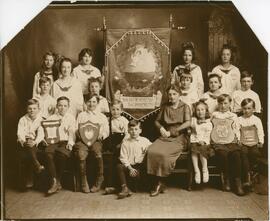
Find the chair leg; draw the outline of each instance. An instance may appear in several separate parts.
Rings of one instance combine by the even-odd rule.
[[[188,183],[187,190],[190,191],[192,190],[193,174],[193,172],[191,169],[188,174],[189,178],[188,179]]]

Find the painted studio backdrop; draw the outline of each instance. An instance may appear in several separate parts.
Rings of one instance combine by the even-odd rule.
[[[218,63],[219,51],[223,44],[229,41],[237,47],[236,55],[233,63],[241,69],[246,69],[253,73],[255,82],[253,89],[259,94],[263,107],[263,120],[266,134],[267,110],[267,53],[247,24],[231,3],[221,3],[217,5],[213,3],[180,3],[169,5],[104,5],[74,6],[49,6],[35,18],[4,48],[4,106],[3,141],[5,178],[9,178],[12,184],[16,182],[16,132],[18,120],[25,112],[25,103],[32,95],[32,89],[34,76],[40,69],[43,54],[47,51],[53,51],[72,59],[74,66],[78,65],[78,54],[82,48],[88,47],[93,50],[93,65],[109,74],[106,76],[108,97],[115,93],[124,98],[125,112],[139,119],[144,117],[159,107],[159,96],[164,93],[164,88],[167,83],[169,74],[176,65],[180,64],[180,56],[181,44],[188,41],[194,42],[196,57],[195,63],[201,67],[206,91],[208,89],[207,74]],[[153,132],[153,120],[156,115],[151,115],[145,122],[144,133],[150,137]],[[133,109],[129,100],[131,96],[136,97],[144,97],[139,99],[136,107],[142,107],[142,102],[147,102],[149,106],[145,108],[139,108]],[[107,33],[105,42],[104,40],[104,32],[96,30],[102,26],[103,17],[106,17]],[[136,69],[136,62],[145,62],[145,58],[148,64],[143,71]],[[131,29],[142,30],[137,33],[127,34],[125,38],[120,38]],[[168,31],[170,14],[173,18],[173,28]],[[128,53],[130,60],[126,60],[122,53]],[[125,74],[127,83],[119,80]],[[121,40],[114,48],[112,45]],[[168,50],[170,50],[171,59],[169,59]],[[124,82],[129,87],[123,87]],[[118,28],[121,32],[115,33]],[[145,77],[141,78],[142,72]],[[138,52],[142,57],[138,56]]]

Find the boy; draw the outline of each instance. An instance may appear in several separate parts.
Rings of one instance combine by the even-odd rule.
[[[246,71],[243,71],[241,74],[241,89],[234,92],[233,91],[232,98],[232,112],[236,113],[239,116],[241,112],[241,103],[243,99],[247,98],[251,98],[255,103],[255,112],[257,113],[261,113],[261,104],[260,99],[257,93],[252,90],[251,89],[252,86],[254,82],[253,77],[253,75]]]
[[[254,140],[255,138],[255,143],[241,143],[242,147],[242,155],[244,180],[243,186],[247,186],[247,187],[251,185],[250,174],[250,172],[254,166],[257,162],[258,157],[262,156],[261,155],[260,149],[262,149],[264,142],[264,132],[261,120],[253,114],[255,110],[255,103],[252,99],[248,98],[245,98],[241,103],[241,104],[243,115],[238,118],[240,126],[241,129],[254,127],[255,135]],[[249,141],[252,140],[250,136],[248,137]],[[240,141],[244,142],[243,140]]]
[[[117,165],[117,171],[120,181],[122,191],[118,195],[118,199],[122,199],[131,195],[131,192],[127,186],[126,175],[134,179],[138,178],[141,176],[143,164],[144,157],[146,153],[147,149],[152,143],[146,138],[140,136],[142,131],[140,122],[135,120],[131,120],[128,125],[129,138],[124,139],[121,147],[119,160],[122,162]]]
[[[48,121],[53,120],[61,120],[61,123],[59,127],[59,143],[49,144],[44,140],[45,148],[45,152],[48,169],[49,175],[51,179],[51,186],[47,193],[52,194],[62,189],[61,183],[61,179],[67,160],[70,156],[75,140],[75,127],[76,123],[75,119],[73,115],[67,112],[70,106],[70,101],[68,97],[62,96],[57,99],[57,113],[51,116],[47,119]]]
[[[239,125],[237,115],[231,112],[230,111],[231,101],[231,97],[227,94],[222,94],[217,98],[218,104],[218,111],[213,112],[211,119],[213,123],[213,129],[211,135],[212,142],[217,158],[222,175],[222,181],[224,191],[230,191],[230,182],[229,182],[231,174],[229,172],[229,165],[233,165],[234,169],[234,174],[233,178],[235,179],[236,189],[236,194],[240,196],[245,195],[242,188],[241,177],[241,155],[239,143],[240,137]],[[227,128],[224,122],[219,125],[214,123],[215,119],[228,120],[229,124]],[[219,136],[215,140],[213,140],[215,133]],[[225,138],[226,139],[221,142],[221,138]]]
[[[192,76],[189,72],[185,72],[180,76],[180,80],[181,86],[180,85],[181,90],[180,99],[182,101],[190,107],[191,113],[193,109],[192,106],[192,105],[199,100],[198,94],[195,89],[194,91],[191,87],[192,80]]]
[[[97,139],[93,143],[87,144],[83,141],[81,136],[78,131],[78,137],[79,141],[75,144],[74,149],[75,157],[79,160],[79,164],[81,179],[81,184],[82,192],[87,193],[91,192],[94,193],[99,191],[101,187],[102,183],[104,179],[103,172],[102,144],[102,141],[109,136],[109,124],[107,119],[105,115],[101,113],[97,108],[99,101],[99,96],[95,95],[91,95],[89,99],[86,103],[87,107],[87,110],[82,112],[78,115],[77,122],[77,127],[79,132],[81,125],[88,122],[93,125],[98,125],[99,129],[97,133]],[[97,166],[97,175],[94,186],[90,190],[88,185],[86,173],[86,160],[89,152],[93,152],[96,160]],[[88,129],[88,134],[95,134]]]
[[[205,102],[208,106],[208,108],[210,115],[215,111],[217,110],[218,103],[217,102],[217,98],[220,94],[221,95],[220,89],[221,87],[221,78],[219,75],[211,73],[208,74],[209,86],[209,91],[208,91],[202,95],[201,99],[205,101]]]
[[[55,99],[50,95],[51,86],[51,82],[50,78],[45,76],[46,77],[41,77],[39,81],[40,93],[35,96],[34,99],[36,99],[39,101],[40,109],[40,113],[43,119],[45,119],[47,118],[54,113],[55,109],[56,103]]]
[[[26,187],[33,187],[32,181],[33,183],[32,176],[32,167],[33,165],[37,173],[39,173],[45,168],[40,163],[37,158],[37,149],[38,151],[37,145],[41,142],[42,138],[42,129],[40,125],[42,120],[39,114],[38,114],[40,110],[38,101],[34,99],[27,100],[27,114],[20,118],[19,123],[18,121],[17,136],[18,144],[22,161],[26,163],[27,167],[25,172],[27,172],[26,179],[27,179],[27,183]]]
[[[129,121],[123,116],[121,116],[121,115],[123,111],[123,106],[122,102],[118,100],[114,100],[111,104],[110,107],[111,111],[110,128],[111,132],[109,137],[105,140],[104,145],[104,146],[108,151],[112,152],[113,156],[112,165],[108,166],[109,172],[108,170],[107,179],[107,186],[105,189],[105,194],[110,194],[115,192],[115,188],[113,186],[113,176],[116,169],[117,160],[119,157],[120,147],[121,141],[122,143],[123,138],[128,136],[128,125]]]

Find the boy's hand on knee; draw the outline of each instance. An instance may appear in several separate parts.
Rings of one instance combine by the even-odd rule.
[[[67,144],[66,146],[66,150],[67,149],[71,151],[72,149],[72,145],[71,144]]]
[[[129,173],[130,176],[132,177],[136,177],[138,175],[138,171],[136,169],[132,168],[130,168]]]

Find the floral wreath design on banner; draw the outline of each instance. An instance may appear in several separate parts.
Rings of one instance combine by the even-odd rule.
[[[112,95],[111,97],[122,101],[124,108],[124,113],[128,116],[140,120],[146,119],[150,115],[158,111],[159,110],[164,92],[164,84],[166,80],[164,73],[163,61],[164,59],[164,54],[169,65],[169,57],[170,51],[168,46],[150,30],[144,30],[136,30],[128,31],[106,51],[106,58],[108,63],[113,64],[111,67],[111,78],[110,78],[112,89],[111,91]]]

